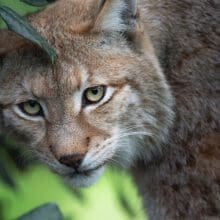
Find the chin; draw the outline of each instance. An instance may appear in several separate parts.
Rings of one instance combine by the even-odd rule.
[[[65,177],[64,178],[71,186],[76,187],[88,187],[95,183],[102,175],[105,169],[105,166],[102,166],[94,170],[82,172],[75,173],[77,172],[69,173],[61,176]]]

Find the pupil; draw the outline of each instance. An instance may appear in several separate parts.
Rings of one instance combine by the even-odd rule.
[[[29,105],[32,107],[35,107],[36,106],[36,102],[34,101],[29,101]]]
[[[97,95],[99,91],[97,88],[93,88],[95,89],[92,89],[92,93],[95,95]]]

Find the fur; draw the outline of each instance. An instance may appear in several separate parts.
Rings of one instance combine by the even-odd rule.
[[[185,0],[181,1],[139,0],[108,0],[104,1],[94,0],[59,0],[39,13],[27,17],[33,26],[53,45],[59,57],[54,66],[49,63],[43,51],[8,31],[1,31],[0,40],[0,57],[1,61],[0,78],[0,133],[7,134],[29,146],[50,168],[68,180],[75,186],[88,186],[95,182],[103,172],[107,164],[111,163],[130,169],[133,175],[143,199],[145,209],[151,220],[162,219],[166,220],[179,219],[208,219],[220,217],[220,183],[219,90],[219,76],[218,72],[219,60],[219,38],[217,27],[219,20],[217,11],[218,3],[214,1]],[[99,103],[82,107],[82,98],[85,90],[96,85],[106,85],[107,89],[105,96]],[[31,117],[26,115],[19,109],[18,104],[33,99],[40,103],[44,112],[44,116]],[[77,171],[61,163],[60,158],[70,155],[83,155],[83,160]]]

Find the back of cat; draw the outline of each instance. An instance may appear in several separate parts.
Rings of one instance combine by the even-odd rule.
[[[158,1],[144,0],[139,2],[143,20],[149,28],[151,37],[153,43],[165,75],[169,82],[173,94],[175,98],[175,110],[176,116],[173,128],[170,137],[169,144],[164,148],[163,156],[157,157],[155,161],[145,165],[141,162],[134,171],[136,178],[139,183],[141,189],[141,193],[145,195],[145,204],[152,219],[220,219],[220,110],[220,76],[219,65],[220,61],[219,14],[220,5],[218,1],[200,1],[194,0],[190,1],[186,0],[180,1]]]

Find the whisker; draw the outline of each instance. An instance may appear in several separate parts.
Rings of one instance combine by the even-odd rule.
[[[106,141],[107,142],[121,139],[122,138],[132,136],[140,136],[138,135],[143,136],[151,136],[153,135],[149,132],[143,131],[138,131],[136,132],[124,133],[123,135],[123,132],[120,136],[114,137],[111,138]]]
[[[127,131],[134,129],[141,128],[145,128],[145,126],[143,125],[137,125],[133,126],[129,126],[122,128],[122,130]]]

